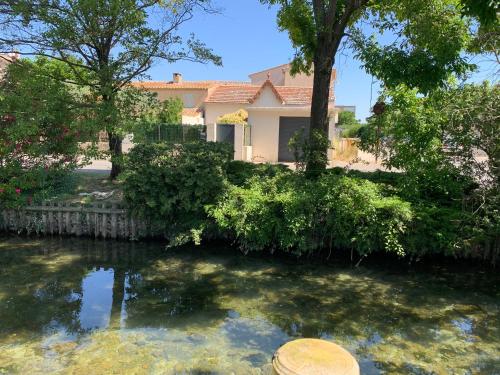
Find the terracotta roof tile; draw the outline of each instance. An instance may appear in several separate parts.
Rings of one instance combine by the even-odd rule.
[[[312,100],[312,88],[283,86],[274,86],[268,80],[262,85],[221,85],[216,87],[206,101],[209,103],[239,103],[243,104],[252,103],[259,95],[266,85],[270,85],[278,98],[288,105],[309,105]],[[330,95],[330,101],[334,101],[333,89]]]
[[[251,99],[257,94],[261,86],[244,84],[245,85],[220,85],[216,87],[206,100],[207,103],[237,103],[246,104],[250,103]]]
[[[256,100],[262,91],[266,86],[270,86],[279,100],[288,105],[309,105],[312,100],[312,88],[302,87],[280,86],[274,86],[269,80],[261,85],[254,85],[244,82],[216,81],[187,81],[180,83],[153,81],[151,82],[135,82],[131,84],[136,87],[140,87],[151,90],[158,89],[169,89],[176,90],[189,89],[210,90],[207,98],[204,102],[211,103],[227,103],[248,104]],[[330,95],[330,101],[334,100],[333,89]]]
[[[194,89],[207,90],[211,88],[215,87],[219,85],[232,84],[244,85],[247,84],[243,82],[221,81],[212,81],[186,81],[179,83],[170,82],[164,81],[156,81],[134,82],[133,81],[132,86],[140,88],[151,89],[176,89],[180,90],[187,89]]]

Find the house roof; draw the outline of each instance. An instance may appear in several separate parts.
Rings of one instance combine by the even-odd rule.
[[[285,105],[306,106],[311,104],[313,88],[311,87],[275,86],[269,79],[262,84],[257,85],[246,82],[220,81],[213,80],[201,81],[186,81],[178,83],[162,81],[136,82],[132,83],[133,87],[143,88],[147,90],[159,90],[163,89],[170,90],[203,90],[207,91],[207,96],[204,102],[209,103],[251,104],[257,100],[266,87],[270,88],[281,103]],[[330,94],[330,101],[334,100],[333,89]],[[189,115],[195,115],[192,110]]]
[[[251,99],[258,93],[261,86],[259,85],[218,85],[213,91],[207,98],[204,102],[211,103],[237,103],[246,104],[250,103]]]
[[[198,108],[183,108],[182,113],[183,116],[194,117],[199,117],[201,116],[203,112],[202,109]]]
[[[232,84],[245,85],[247,84],[244,82],[220,81],[209,80],[207,81],[186,81],[179,83],[170,82],[166,81],[159,81],[137,82],[133,82],[132,86],[140,88],[149,89],[162,89],[185,90],[185,89],[206,90],[215,87],[219,85],[228,85]]]
[[[264,82],[258,91],[250,101],[251,103],[255,102],[267,86],[271,88],[276,97],[281,103],[285,104],[285,98],[280,94],[276,88],[269,79],[268,80]]]
[[[312,88],[304,87],[274,86],[269,80],[261,85],[220,85],[216,87],[208,97],[205,102],[210,103],[229,103],[246,104],[253,103],[261,94],[265,87],[269,86],[275,94],[278,100],[287,105],[309,105],[312,101]],[[330,102],[334,99],[333,90],[330,95]]]

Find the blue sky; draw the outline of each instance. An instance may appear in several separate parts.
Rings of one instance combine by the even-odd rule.
[[[188,62],[180,62],[173,64],[159,62],[148,72],[152,80],[171,80],[173,72],[179,72],[183,74],[185,80],[201,80],[210,79],[233,80],[248,80],[248,74],[274,66],[289,62],[294,55],[287,34],[278,30],[276,23],[276,8],[269,8],[256,0],[213,0],[221,10],[220,14],[197,14],[195,18],[182,26],[182,34],[187,35],[192,32],[223,58],[223,67],[217,67],[212,64],[206,65]],[[379,87],[375,81],[372,89],[372,77],[366,74],[360,66],[360,62],[355,60],[348,54],[344,53],[337,56],[336,67],[338,74],[336,86],[336,100],[338,105],[355,105],[357,109],[357,117],[363,120],[369,115],[371,98],[373,91],[373,101],[376,99]],[[489,77],[476,74],[476,80]]]

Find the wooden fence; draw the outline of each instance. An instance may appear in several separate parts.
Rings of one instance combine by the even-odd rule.
[[[32,233],[51,235],[84,236],[97,238],[126,239],[136,239],[151,236],[150,228],[144,221],[133,219],[123,207],[115,204],[98,203],[91,205],[78,205],[59,203],[47,203],[39,206],[27,206],[20,209],[7,209],[2,212],[0,227],[4,232]]]
[[[346,161],[351,161],[357,158],[359,153],[358,146],[359,140],[354,138],[334,138],[332,144],[333,148],[332,157],[333,160]]]

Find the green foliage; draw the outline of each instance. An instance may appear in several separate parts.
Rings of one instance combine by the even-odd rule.
[[[242,109],[239,111],[221,116],[217,119],[217,124],[222,124],[241,125],[247,125],[248,117],[248,112]]]
[[[63,79],[71,80],[73,73],[64,64],[42,58],[34,61],[22,60],[10,65],[0,85],[0,205],[15,206],[24,203],[28,200],[45,198],[65,176],[65,172],[72,170],[87,157],[92,155],[92,147],[84,150],[80,147],[79,142],[92,141],[95,133],[92,108],[86,105],[82,93],[71,85],[63,82]],[[78,157],[85,157],[79,161]]]
[[[320,175],[324,171],[324,167],[328,164],[328,157],[326,151],[330,146],[330,142],[327,135],[317,129],[311,129],[309,137],[306,137],[304,133],[304,129],[301,129],[292,136],[289,142],[289,149],[293,152],[297,170],[302,171],[306,170],[307,165],[307,173],[309,177],[314,178]]]
[[[183,103],[180,98],[169,98],[162,102],[157,99],[157,94],[132,87],[120,91],[119,97],[124,97],[123,103],[117,106],[125,112],[123,118],[117,119],[121,124],[124,131],[123,136],[127,133],[132,133],[136,143],[151,142],[162,142],[183,143],[200,139],[201,127],[197,126],[190,128],[182,126],[182,117]]]
[[[342,128],[341,136],[345,138],[357,138],[361,132],[364,125],[359,122],[355,117],[355,113],[347,111],[339,112],[339,119],[337,125],[341,130]]]
[[[500,4],[495,0],[462,0],[463,8],[463,15],[474,17],[478,19],[482,26],[486,26],[487,27],[496,25],[498,28],[498,15],[500,11]]]
[[[22,50],[26,54],[48,57],[62,62],[75,73],[73,81],[91,93],[89,100],[95,107],[101,130],[106,130],[110,139],[110,149],[112,165],[111,177],[115,178],[119,173],[122,150],[123,124],[119,119],[130,102],[120,94],[134,80],[142,78],[157,59],[171,62],[186,60],[221,65],[221,59],[192,35],[187,41],[178,34],[180,26],[191,19],[197,11],[211,11],[210,0],[191,0],[157,1],[141,0],[71,1],[67,0],[53,1],[9,0],[0,3],[0,21],[2,28],[0,47]]]
[[[273,177],[277,175],[286,173],[290,174],[291,170],[287,166],[280,164],[257,164],[241,161],[234,160],[229,163],[227,170],[227,177],[230,184],[242,187],[246,186],[253,177]]]
[[[343,111],[339,113],[337,126],[342,127],[347,127],[360,124],[358,120],[356,118],[355,113],[348,111]]]
[[[320,256],[332,253],[363,257],[376,252],[381,252],[414,258],[440,254],[457,257],[473,255],[493,259],[498,256],[491,244],[495,224],[494,215],[482,216],[488,220],[478,225],[472,212],[465,211],[451,198],[411,195],[406,190],[407,177],[402,173],[346,171],[340,168],[329,170],[316,179],[310,179],[300,172],[294,172],[283,166],[259,165],[230,160],[232,154],[227,145],[215,143],[192,143],[184,145],[157,144],[136,146],[129,156],[123,185],[125,198],[133,212],[152,221],[160,233],[165,233],[173,246],[190,241],[197,243],[206,238],[222,238],[236,242],[243,251],[279,251],[300,256],[314,254]]]
[[[445,140],[442,130],[443,112],[432,100],[417,95],[417,89],[411,90],[404,86],[400,86],[388,94],[391,100],[382,116],[370,118],[367,130],[363,134],[361,145],[363,149],[379,155],[387,167],[405,171],[404,186],[408,196],[412,195],[441,197],[446,200],[452,196],[457,197],[461,195],[462,181],[458,177],[457,169],[451,160],[447,159],[443,148]]]
[[[394,88],[400,84],[404,84],[421,92],[427,93],[436,88],[445,86],[450,75],[462,76],[475,67],[469,64],[462,54],[466,49],[471,38],[468,20],[462,17],[461,4],[455,0],[413,0],[409,1],[393,0],[385,0],[371,6],[367,10],[364,20],[370,23],[377,34],[367,35],[359,26],[353,29],[351,42],[357,56],[361,61],[367,71],[382,81],[386,87]],[[388,30],[395,35],[390,41],[383,44],[375,35],[381,35]]]
[[[182,101],[178,96],[173,98],[168,98],[160,104],[160,110],[158,114],[158,122],[164,124],[182,124],[182,113],[184,105]]]
[[[346,0],[334,2],[326,0],[313,1],[301,0],[265,0],[261,2],[279,5],[278,24],[281,30],[287,31],[296,53],[293,63],[294,71],[310,72],[319,51],[325,49],[332,52],[334,59],[341,39],[346,35],[349,39],[349,44],[368,72],[383,81],[386,86],[394,87],[402,82],[426,92],[446,82],[450,73],[462,74],[472,68],[461,55],[470,40],[470,31],[468,27],[468,19],[463,17],[463,5],[455,0],[387,0],[375,2]],[[374,35],[366,34],[361,26],[361,21],[369,23],[379,36],[389,31],[398,37],[383,46]],[[469,17],[477,17],[478,8],[482,9],[481,14],[487,14],[489,20],[493,13],[491,8],[467,5],[476,10],[468,12]],[[349,28],[349,34],[342,34],[345,28]],[[334,33],[330,38],[328,33]]]
[[[361,124],[356,124],[358,125],[353,125],[342,129],[341,136],[344,138],[358,138],[363,131],[365,125]]]
[[[261,0],[262,3],[277,4],[280,6],[277,17],[278,26],[281,31],[287,31],[293,47],[295,50],[295,57],[292,63],[292,71],[296,73],[301,71],[306,72],[310,72],[318,44],[316,31],[318,25],[315,24],[314,14],[311,2],[306,0],[295,0],[291,1],[279,0]]]
[[[327,135],[325,124],[328,116],[326,100],[330,93],[325,80],[329,80],[338,50],[344,39],[368,72],[382,81],[386,87],[394,88],[403,83],[423,93],[427,93],[436,88],[445,86],[450,75],[463,76],[475,66],[468,63],[463,53],[469,45],[471,38],[471,31],[468,18],[463,16],[463,6],[458,0],[386,0],[380,1],[358,0],[341,0],[337,1],[323,0],[261,0],[261,2],[279,6],[278,15],[278,25],[281,30],[287,31],[296,53],[292,65],[292,73],[314,71],[315,83],[313,101],[311,110],[312,118],[309,147],[310,152],[306,154],[308,172],[311,176],[316,176],[327,167],[325,161],[327,150],[319,140],[320,133]],[[373,34],[368,34],[365,30],[374,30]],[[387,38],[387,33],[391,34],[392,38]],[[361,27],[367,24],[371,27]]]
[[[423,210],[421,224],[423,234],[431,228],[426,226],[426,220],[438,229],[428,239],[443,232],[445,248],[460,248],[477,249],[476,254],[490,248],[488,257],[495,258],[500,252],[500,215],[498,209],[498,198],[500,190],[499,112],[500,88],[486,83],[480,85],[468,85],[448,90],[436,90],[426,97],[417,95],[416,91],[402,86],[386,92],[389,102],[383,115],[372,119],[362,135],[361,147],[371,152],[379,152],[385,165],[402,171],[400,195],[415,202],[437,207]],[[461,226],[468,225],[467,235],[459,235],[454,239],[451,234]],[[434,211],[439,212],[443,217],[438,216]]]
[[[133,213],[151,220],[159,225],[162,232],[166,232],[170,238],[181,235],[191,234],[193,230],[200,230],[206,223],[205,206],[216,203],[218,197],[225,189],[227,166],[231,158],[232,150],[225,143],[195,142],[181,145],[165,144],[139,144],[129,154],[126,161],[126,171],[123,177],[124,198],[130,207]]]
[[[396,197],[385,197],[378,185],[367,181],[329,174],[322,176],[319,180],[311,181],[296,173],[281,173],[271,177],[255,177],[250,180],[247,187],[232,186],[217,206],[211,210],[211,214],[222,229],[230,233],[238,242],[244,251],[259,251],[276,249],[297,254],[313,253],[324,249],[353,250],[362,256],[375,251],[386,251],[404,255],[401,239],[412,216],[410,205]]]
[[[476,240],[476,235],[474,232],[473,219],[471,215],[457,207],[448,207],[429,200],[418,200],[413,206],[415,214],[411,227],[412,235],[406,238],[408,253],[415,257],[442,255],[454,257],[465,257],[470,255],[473,245]]]

